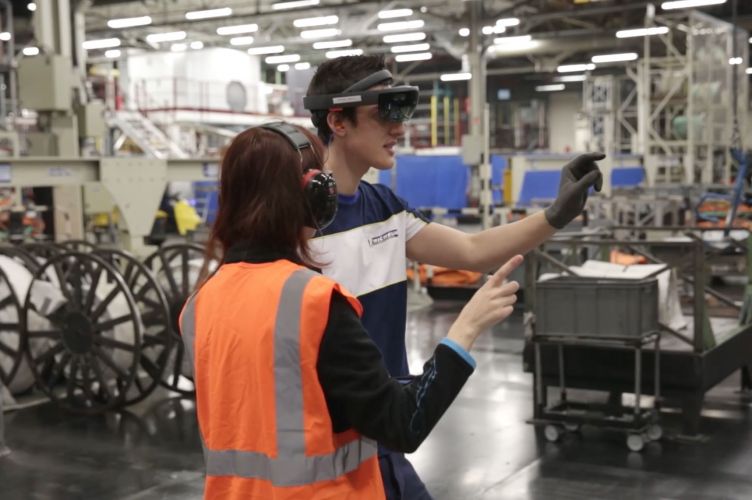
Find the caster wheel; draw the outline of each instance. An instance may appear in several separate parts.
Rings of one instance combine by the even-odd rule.
[[[577,432],[581,429],[581,425],[580,424],[572,423],[563,424],[566,431],[571,432]]]
[[[649,426],[647,430],[647,436],[650,441],[656,441],[661,439],[663,435],[663,431],[661,426],[656,424],[652,424],[654,425]]]
[[[645,440],[642,435],[636,434],[632,434],[627,437],[627,446],[631,451],[638,452],[642,450],[645,444]]]
[[[557,442],[560,438],[562,434],[562,429],[557,426],[549,424],[545,426],[544,432],[545,438],[550,442]]]

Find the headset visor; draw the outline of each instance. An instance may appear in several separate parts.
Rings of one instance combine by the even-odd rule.
[[[412,117],[418,102],[419,88],[411,86],[399,86],[360,92],[348,92],[341,94],[314,96],[308,96],[304,98],[304,107],[311,111],[334,111],[345,108],[369,105],[378,105],[379,115],[382,120],[393,122],[403,122],[408,120]]]

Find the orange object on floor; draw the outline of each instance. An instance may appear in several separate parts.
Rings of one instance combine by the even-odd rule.
[[[429,282],[433,285],[442,286],[453,286],[470,285],[478,282],[482,278],[482,273],[472,271],[451,269],[438,266],[433,266],[433,275]],[[429,281],[428,274],[428,266],[424,264],[419,264],[419,278],[422,285],[426,285]],[[407,274],[408,280],[414,279],[414,270],[408,267]]]
[[[619,250],[611,250],[610,255],[610,262],[616,264],[630,266],[628,265],[646,264],[648,260],[644,257],[639,255],[634,255],[617,251]]]

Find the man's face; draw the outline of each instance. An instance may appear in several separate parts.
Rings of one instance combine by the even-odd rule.
[[[392,168],[395,163],[395,150],[398,143],[405,135],[405,123],[384,121],[379,117],[378,105],[356,107],[356,124],[346,122],[345,126],[347,131],[344,140],[349,156],[366,165],[382,170]],[[383,88],[382,85],[373,89]]]

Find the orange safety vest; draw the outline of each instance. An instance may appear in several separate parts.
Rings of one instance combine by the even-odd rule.
[[[287,260],[261,264],[239,263],[226,264],[197,292],[188,300],[181,315],[181,331],[187,354],[193,361],[198,419],[206,466],[205,499],[261,499],[265,500],[310,499],[385,499],[378,461],[376,443],[352,430],[335,434],[317,371],[320,344],[327,324],[331,297],[335,289],[346,297],[360,315],[363,311],[360,303],[332,280]]]

